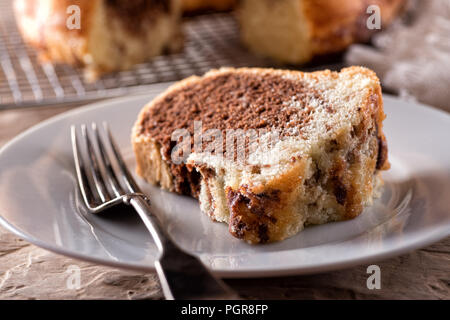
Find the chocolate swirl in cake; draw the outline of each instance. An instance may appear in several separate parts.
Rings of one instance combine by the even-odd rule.
[[[141,134],[146,134],[152,137],[162,145],[166,158],[170,158],[170,153],[173,146],[170,141],[173,131],[177,129],[187,129],[193,137],[194,133],[194,121],[202,121],[203,132],[209,129],[218,129],[222,131],[229,129],[240,129],[244,130],[257,129],[280,130],[280,137],[294,134],[309,122],[311,109],[308,105],[309,98],[324,101],[318,92],[304,87],[300,82],[273,75],[254,75],[234,73],[226,73],[214,77],[210,77],[205,81],[195,82],[173,92],[157,103],[149,110],[141,125]],[[295,107],[291,105],[293,99],[297,102]],[[289,130],[294,128],[298,130]]]

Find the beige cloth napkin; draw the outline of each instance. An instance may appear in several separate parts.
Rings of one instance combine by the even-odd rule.
[[[410,1],[404,18],[396,22],[386,30],[374,36],[373,43],[376,48],[357,44],[350,47],[346,55],[346,63],[354,65],[364,65],[374,70],[382,81],[383,86],[395,91],[402,97],[412,99],[450,111],[450,0],[419,0]]]

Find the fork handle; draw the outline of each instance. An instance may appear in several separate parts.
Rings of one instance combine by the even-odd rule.
[[[181,249],[173,242],[162,228],[154,214],[152,214],[150,205],[144,196],[136,195],[129,202],[137,212],[152,236],[155,243],[160,251],[160,255],[155,263],[155,267],[160,280],[165,297],[169,300],[180,299],[239,299],[238,295],[234,293],[220,280],[214,277],[198,258],[185,252]]]

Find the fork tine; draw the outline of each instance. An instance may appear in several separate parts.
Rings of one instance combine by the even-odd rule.
[[[89,208],[93,207],[92,203],[93,197],[89,184],[87,177],[86,172],[84,161],[79,152],[80,149],[77,136],[76,127],[71,125],[71,132],[72,148],[75,165],[76,172],[78,183],[79,188],[86,206]]]
[[[109,143],[119,165],[120,170],[122,177],[130,192],[137,193],[135,192],[140,192],[140,190],[137,184],[129,171],[115,142],[107,123],[103,121],[103,126],[105,131],[107,134],[107,139]]]
[[[102,203],[110,200],[111,198],[109,195],[102,176],[96,154],[93,147],[86,125],[83,124],[81,127],[82,131],[82,135],[85,140],[85,143],[87,147],[88,153],[88,157],[90,165],[89,167],[91,174],[93,182],[94,182],[95,188],[100,198]]]
[[[124,190],[121,186],[115,173],[111,163],[110,158],[107,152],[102,138],[96,125],[97,124],[92,124],[99,148],[102,161],[105,168],[106,173],[106,177],[115,195],[118,197],[125,194]]]

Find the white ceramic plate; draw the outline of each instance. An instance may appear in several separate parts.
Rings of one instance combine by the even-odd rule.
[[[206,215],[201,213],[196,200],[162,191],[137,179],[141,186],[151,197],[155,211],[164,222],[169,234],[185,249],[196,254],[218,275],[224,277],[252,277],[300,274],[326,271],[379,260],[425,246],[450,235],[450,115],[425,106],[406,102],[385,95],[385,130],[388,141],[391,170],[383,174],[386,183],[382,197],[354,220],[311,227],[285,241],[272,244],[253,246],[231,237],[225,224],[211,222]],[[58,253],[103,264],[140,270],[153,270],[153,262],[157,252],[148,233],[136,215],[127,211],[94,216],[84,212],[76,185],[69,134],[70,124],[108,121],[131,168],[135,166],[130,144],[130,130],[141,107],[155,96],[151,94],[102,102],[69,112],[42,123],[17,137],[0,151],[0,221],[6,228],[32,243]]]

